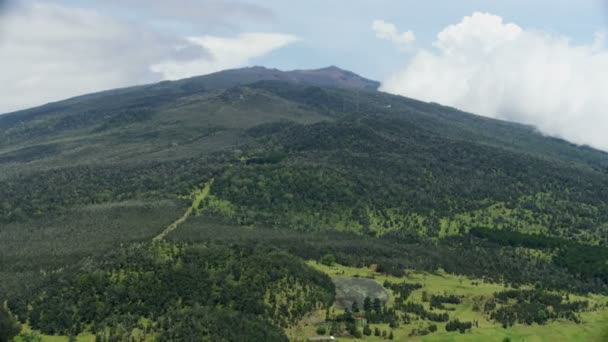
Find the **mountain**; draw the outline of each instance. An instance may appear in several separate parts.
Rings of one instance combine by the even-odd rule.
[[[233,132],[237,129],[282,119],[306,122],[322,120],[323,115],[295,108],[275,94],[258,89],[247,89],[239,86],[264,81],[271,81],[359,90],[376,90],[380,84],[335,67],[315,70],[284,72],[258,67],[230,70],[209,75],[172,82],[168,81],[152,85],[135,87],[92,94],[0,116],[0,144],[0,162],[40,160],[50,156],[59,157],[48,161],[54,165],[62,165],[86,161],[89,156],[96,161],[105,161],[132,157],[133,148],[139,152],[153,155],[163,153],[164,145],[187,144],[193,139],[203,139],[206,130],[234,142]],[[250,113],[247,118],[241,117],[246,107],[267,113]],[[184,158],[188,153],[181,151],[176,153],[170,153]],[[124,143],[130,144],[128,153],[123,153]],[[282,113],[281,105],[289,108],[288,112]],[[230,102],[236,95],[241,103]],[[239,92],[251,92],[247,98]],[[213,115],[200,115],[202,110]],[[264,101],[259,106],[253,101]]]
[[[337,260],[342,267],[374,266],[378,276],[403,277],[405,269],[465,276],[518,288],[536,285],[539,291],[562,291],[578,296],[589,292],[608,295],[608,153],[542,135],[532,127],[486,118],[445,106],[378,92],[379,83],[335,67],[285,72],[256,66],[186,79],[96,93],[0,116],[0,273],[5,280],[0,286],[0,299],[7,298],[15,313],[46,334],[113,326],[115,321],[135,329],[131,316],[149,319],[157,336],[181,336],[160,320],[221,317],[270,340],[280,340],[311,311],[332,306],[334,289],[327,277],[302,260]],[[532,321],[544,323],[551,317],[576,320],[584,310],[569,302],[544,312],[550,292],[533,294],[510,289],[529,306],[509,307],[505,303],[486,310],[493,323],[507,321],[533,307]],[[395,307],[401,314],[414,312],[423,322],[446,321],[414,306]],[[61,314],[60,301],[72,308],[98,307],[96,313],[78,311],[64,321],[52,318]],[[243,336],[226,337],[224,330],[209,332],[212,339],[243,340]],[[114,293],[117,302],[106,302],[95,293]],[[389,293],[409,293],[420,289],[396,287]],[[217,290],[207,293],[195,285],[200,281]],[[457,300],[436,297],[436,307]],[[139,296],[147,291],[164,300]],[[82,298],[91,298],[96,304],[82,304]],[[340,326],[345,322],[335,317],[329,320]],[[115,287],[116,278],[128,282]],[[270,300],[269,288],[279,296]],[[147,290],[143,283],[156,284]]]

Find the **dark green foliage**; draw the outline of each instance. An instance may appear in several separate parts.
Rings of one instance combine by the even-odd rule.
[[[504,326],[502,327],[508,327],[518,323],[526,324],[530,325],[534,323],[541,324],[545,324],[550,320],[554,320],[559,318],[570,320],[580,324],[580,319],[577,314],[588,309],[588,302],[584,301],[576,301],[568,302],[564,301],[562,295],[551,293],[541,290],[536,289],[534,290],[507,290],[493,294],[498,303],[502,304],[500,308],[494,310],[495,305],[486,308],[490,313],[490,317]],[[515,303],[509,301],[514,299]],[[552,310],[548,310],[549,306]]]
[[[397,308],[405,312],[412,313],[417,315],[424,319],[426,319],[435,322],[447,322],[449,319],[449,314],[444,312],[444,313],[433,312],[425,310],[424,306],[422,304],[418,304],[410,302],[407,303],[396,305]]]
[[[608,282],[608,263],[605,261],[608,260],[608,248],[604,247],[591,246],[587,246],[576,244],[566,244],[559,252],[555,261],[556,264],[584,277],[593,278],[600,280],[604,282]]]
[[[335,257],[331,254],[326,254],[320,259],[320,263],[324,265],[331,266],[336,262]]]
[[[19,334],[21,330],[21,326],[12,316],[6,309],[3,305],[0,305],[0,342],[7,342],[12,341],[12,338]]]
[[[22,338],[24,342],[42,342],[42,338],[39,334],[35,333],[24,333],[20,335]]]
[[[236,335],[248,331],[253,334],[250,340],[285,340],[280,328],[295,322],[312,310],[330,305],[333,300],[333,285],[328,277],[309,268],[300,261],[284,253],[261,247],[238,248],[214,244],[193,246],[183,246],[168,244],[157,244],[118,250],[114,255],[101,261],[93,268],[87,262],[78,269],[70,269],[48,276],[41,293],[33,293],[29,299],[28,319],[32,327],[48,334],[68,334],[80,332],[85,326],[112,327],[118,323],[125,327],[136,327],[137,317],[147,317],[155,322],[154,330],[169,338],[180,339],[187,336],[192,329],[214,341],[217,335],[232,341],[242,340]],[[299,289],[291,299],[292,289]],[[240,325],[244,330],[234,331]],[[181,324],[164,324],[177,321]]]
[[[411,284],[413,283],[392,283],[386,280],[383,285],[386,288],[393,290],[393,291],[397,297],[394,301],[399,302],[407,300],[411,293],[416,290],[422,288],[422,285],[417,283]]]
[[[457,319],[454,320],[449,322],[448,322],[445,327],[446,331],[450,332],[455,331],[459,331],[460,333],[464,333],[468,330],[472,328],[472,323],[470,322],[462,322]]]
[[[248,341],[254,342],[261,341],[288,341],[283,332],[272,325],[267,321],[253,315],[224,309],[195,306],[191,309],[179,310],[175,313],[168,313],[172,323],[160,323],[161,329],[159,340],[166,341]]]
[[[523,234],[518,232],[508,231],[501,231],[475,228],[470,231],[471,235],[503,246],[520,247],[525,247],[552,251],[556,251],[556,255],[553,260],[556,265],[567,269],[572,273],[584,278],[593,279],[598,279],[604,283],[608,283],[608,265],[606,261],[608,258],[608,248],[604,246],[591,246],[562,239],[549,237],[538,234]]]
[[[174,200],[163,201],[127,201],[118,203],[82,206],[56,213],[42,215],[40,218],[0,225],[0,286],[0,302],[9,296],[20,300],[19,292],[34,291],[41,279],[40,270],[50,271],[77,263],[92,256],[101,256],[123,244],[138,241],[149,240],[184,213],[186,207]]]
[[[5,222],[24,221],[29,218],[75,205],[95,204],[137,199],[150,199],[175,198],[176,194],[186,194],[203,180],[210,178],[215,171],[214,166],[218,161],[213,159],[199,160],[190,159],[177,162],[157,163],[152,162],[139,165],[81,166],[43,171],[34,175],[25,174],[4,182],[0,181],[0,200],[0,220]],[[185,171],[178,177],[168,177],[177,170]]]
[[[471,236],[495,242],[501,245],[516,247],[525,247],[539,249],[555,248],[563,245],[568,242],[562,239],[553,238],[539,234],[526,234],[514,231],[498,230],[478,228],[472,228],[469,232]]]
[[[446,303],[451,304],[460,304],[461,301],[459,297],[454,295],[433,295],[430,299],[430,305],[431,309],[441,309],[445,310],[447,308],[442,304]]]
[[[497,248],[496,244],[489,244],[484,241],[472,239],[468,237],[444,239],[438,244],[418,238],[401,239],[393,237],[372,238],[351,233],[333,232],[302,233],[290,231],[259,228],[254,230],[209,222],[210,218],[204,217],[199,220],[195,218],[183,225],[173,237],[176,241],[199,242],[211,239],[225,240],[248,244],[260,241],[267,241],[307,260],[318,260],[327,253],[333,254],[339,264],[357,267],[366,267],[371,264],[379,264],[391,265],[389,274],[402,277],[404,269],[413,269],[431,272],[441,268],[450,273],[466,275],[473,278],[481,278],[491,281],[501,282],[505,281],[515,284],[529,284],[542,283],[546,288],[572,291],[581,293],[590,292],[604,292],[608,290],[605,284],[593,278],[582,277],[550,262],[520,254],[510,249]]]

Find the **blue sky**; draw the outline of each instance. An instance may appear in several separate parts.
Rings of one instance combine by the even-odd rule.
[[[486,12],[498,15],[508,21],[529,29],[535,29],[567,36],[576,42],[589,43],[594,39],[594,33],[608,28],[608,2],[601,0],[538,0],[534,1],[516,0],[460,0],[456,1],[434,0],[421,1],[411,0],[316,0],[296,1],[274,0],[254,0],[241,2],[258,6],[272,13],[272,18],[253,19],[242,16],[226,19],[227,25],[213,23],[207,24],[185,22],[180,16],[161,19],[143,10],[147,6],[136,3],[129,5],[129,0],[112,4],[99,0],[63,0],[57,2],[67,6],[91,8],[114,16],[146,22],[152,26],[173,30],[178,34],[193,36],[210,34],[217,35],[231,35],[244,31],[279,32],[298,36],[300,41],[252,60],[256,64],[283,69],[310,68],[335,65],[381,80],[397,67],[406,63],[411,54],[401,53],[388,43],[377,39],[370,28],[372,20],[381,19],[394,24],[401,29],[414,31],[416,38],[416,46],[431,48],[438,32],[447,26],[456,23],[462,18],[475,12]],[[179,7],[180,0],[173,2]]]
[[[370,23],[376,19],[382,19],[393,23],[402,30],[412,30],[417,38],[417,46],[430,47],[435,39],[437,33],[445,27],[476,11],[497,14],[509,21],[524,27],[559,33],[581,42],[591,42],[595,32],[607,27],[606,7],[602,1],[585,0],[581,1],[562,0],[548,1],[501,0],[497,1],[478,0],[446,1],[410,1],[398,0],[354,1],[350,0],[326,1],[321,0],[295,1],[280,1],[274,0],[258,2],[271,8],[277,15],[277,23],[273,25],[274,29],[294,34],[305,39],[300,43],[286,47],[258,60],[260,64],[276,66],[282,68],[316,67],[325,65],[336,64],[380,80],[397,67],[404,64],[409,56],[398,52],[388,43],[375,38],[374,34],[370,29]]]
[[[481,115],[534,125],[545,134],[608,150],[608,114],[603,111],[608,105],[608,49],[606,43],[608,28],[608,0],[502,0],[498,1],[478,0],[308,0],[304,1],[264,0],[9,0],[0,14],[0,63],[3,67],[0,85],[0,114],[101,90],[207,74],[225,69],[257,65],[286,69],[305,69],[336,65],[382,82],[382,91],[449,105]]]

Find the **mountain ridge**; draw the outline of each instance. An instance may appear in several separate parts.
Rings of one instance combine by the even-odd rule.
[[[316,69],[297,69],[289,71],[284,71],[274,68],[269,68],[261,66],[253,66],[251,67],[239,68],[223,70],[208,74],[195,76],[177,80],[166,80],[153,83],[116,88],[75,96],[20,110],[0,114],[0,118],[7,115],[15,115],[29,112],[33,110],[56,106],[60,104],[93,99],[99,97],[115,95],[140,90],[153,90],[157,87],[162,89],[162,85],[173,84],[180,86],[196,86],[198,81],[203,80],[203,87],[208,85],[209,89],[224,88],[258,82],[264,80],[278,80],[315,85],[332,86],[346,88],[359,88],[369,90],[377,90],[381,84],[377,81],[371,80],[346,70],[333,66]],[[350,79],[354,83],[347,83]]]
[[[333,106],[343,106],[343,112],[347,106],[359,106],[359,97],[371,98],[376,93],[383,97],[384,106],[391,106],[390,102],[396,99],[407,103],[410,109],[420,108],[424,112],[465,125],[489,125],[489,130],[503,129],[529,132],[528,136],[535,136],[537,141],[545,139],[530,126],[485,117],[463,112],[457,109],[434,103],[428,103],[376,91],[379,83],[333,66],[322,69],[283,71],[261,67],[254,67],[222,71],[208,75],[199,76],[177,81],[165,81],[153,84],[105,91],[76,97],[21,111],[0,115],[0,131],[4,136],[4,140],[0,134],[0,142],[8,143],[16,141],[11,136],[18,136],[21,131],[32,131],[23,138],[38,137],[78,125],[83,126],[105,121],[109,113],[129,111],[129,108],[137,108],[143,112],[124,115],[112,115],[111,121],[117,124],[142,121],[156,109],[179,98],[197,101],[197,96],[201,99],[205,96],[212,98],[231,88],[247,86],[251,87],[260,82],[286,82],[306,87],[325,87],[355,91],[351,95],[339,94],[334,96],[344,96],[341,104],[334,103]],[[580,152],[585,155],[601,155],[605,153],[586,146],[576,146],[572,144],[570,155],[575,155]],[[390,110],[378,104],[373,110],[385,112]],[[558,144],[571,144],[558,138],[548,138],[553,140]],[[31,127],[45,126],[43,130],[31,129]],[[512,140],[509,144],[518,143]],[[357,109],[350,107],[347,110]]]

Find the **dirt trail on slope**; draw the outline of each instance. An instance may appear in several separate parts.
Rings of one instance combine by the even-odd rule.
[[[209,195],[211,186],[213,183],[214,179],[211,179],[209,182],[205,183],[203,189],[197,189],[190,195],[194,198],[192,204],[184,214],[184,215],[170,225],[162,232],[160,234],[153,238],[153,241],[158,241],[162,240],[169,234],[178,228],[181,223],[185,222],[192,213],[194,211],[198,208],[201,202]]]

